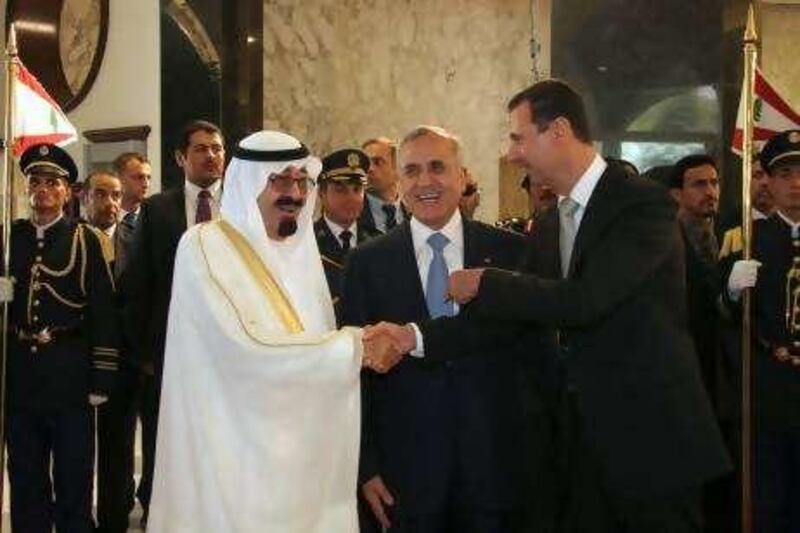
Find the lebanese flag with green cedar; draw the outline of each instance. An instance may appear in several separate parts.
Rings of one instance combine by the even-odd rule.
[[[63,146],[77,140],[77,132],[57,103],[46,91],[39,81],[22,64],[18,62],[15,75],[13,94],[15,114],[13,144],[13,154],[18,157],[30,146],[41,143],[49,143]]]

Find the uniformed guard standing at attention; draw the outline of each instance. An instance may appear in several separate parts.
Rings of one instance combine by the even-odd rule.
[[[744,288],[753,287],[753,341],[754,515],[755,531],[759,533],[786,533],[800,531],[800,514],[797,503],[800,499],[800,365],[800,130],[788,130],[773,137],[765,145],[760,155],[761,165],[768,174],[769,187],[775,203],[775,212],[767,218],[753,221],[753,260],[738,260],[731,265],[725,297],[738,302]],[[741,256],[739,243],[732,240],[720,251],[724,265]]]
[[[77,168],[67,153],[54,145],[38,144],[25,151],[20,160],[21,169],[27,179],[31,213],[30,219],[15,221],[10,229],[11,278],[1,278],[2,299],[10,302],[8,335],[7,416],[8,471],[11,488],[11,518],[13,531],[24,533],[51,533],[54,525],[58,533],[88,533],[93,531],[92,508],[92,489],[94,454],[94,407],[107,400],[115,380],[119,361],[117,349],[119,334],[114,304],[114,289],[111,273],[95,229],[63,217],[62,210],[70,194],[70,184],[76,180]]]
[[[314,225],[315,234],[329,287],[338,324],[340,320],[340,288],[344,259],[351,249],[370,238],[381,235],[378,231],[357,223],[365,202],[365,188],[370,162],[366,154],[359,149],[343,149],[331,153],[322,160],[323,168],[319,178],[319,196],[322,207],[322,216]]]

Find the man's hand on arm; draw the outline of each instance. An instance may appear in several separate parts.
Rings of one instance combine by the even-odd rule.
[[[382,480],[380,476],[376,475],[362,485],[362,491],[365,499],[368,503],[374,515],[384,530],[389,529],[392,525],[387,514],[387,506],[390,507],[394,505],[394,498]]]
[[[395,324],[387,322],[381,322],[375,325],[366,327],[363,336],[364,350],[363,365],[379,373],[386,373],[402,360],[403,356],[416,347],[416,336],[412,326]]]
[[[461,306],[469,302],[477,296],[483,271],[483,269],[466,269],[453,272],[449,278],[448,291],[451,298]]]

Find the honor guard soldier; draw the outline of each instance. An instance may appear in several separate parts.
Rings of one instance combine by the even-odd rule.
[[[796,503],[800,497],[800,367],[800,130],[789,130],[775,136],[767,142],[760,155],[761,165],[767,173],[776,211],[767,218],[753,221],[752,260],[733,261],[737,247],[730,243],[722,251],[723,260],[731,264],[726,297],[737,302],[744,288],[754,287],[753,300],[753,381],[754,445],[754,504],[755,532],[781,532],[800,531],[800,514]]]
[[[1,278],[2,299],[9,303],[7,370],[7,424],[8,466],[11,489],[11,518],[13,530],[26,533],[51,533],[54,525],[57,532],[86,533],[93,531],[92,508],[92,489],[94,454],[94,407],[108,399],[118,368],[118,329],[111,272],[96,230],[64,217],[63,209],[77,176],[77,168],[67,153],[52,144],[38,144],[24,151],[19,165],[27,179],[31,213],[30,219],[14,221],[10,234],[10,277]]]
[[[340,318],[340,294],[341,276],[345,257],[352,248],[368,239],[381,234],[377,231],[357,223],[365,202],[365,187],[370,166],[369,157],[359,149],[343,149],[331,153],[322,160],[323,167],[319,179],[319,196],[322,208],[322,216],[314,225],[315,232],[338,323]]]

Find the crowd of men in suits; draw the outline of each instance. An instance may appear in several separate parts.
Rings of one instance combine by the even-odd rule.
[[[800,279],[799,194],[800,132],[787,132],[766,147],[760,160],[765,176],[754,181],[754,205],[765,217],[756,224],[756,261],[739,261],[735,230],[718,246],[714,223],[719,201],[719,174],[713,158],[693,155],[672,166],[666,188],[595,152],[581,96],[564,82],[547,79],[517,94],[509,101],[509,159],[527,172],[522,184],[537,209],[523,228],[527,236],[471,220],[481,192],[464,166],[462,145],[455,135],[438,127],[418,126],[397,143],[381,136],[325,156],[317,187],[322,211],[314,228],[339,325],[382,324],[404,355],[387,374],[363,370],[359,503],[361,531],[434,532],[634,532],[733,531],[736,526],[736,478],[731,473],[737,439],[735,318],[742,290],[755,286],[759,373],[766,412],[757,433],[756,464],[764,472],[756,486],[758,531],[796,531],[797,476],[775,474],[775,483],[762,481],[768,472],[797,472],[800,454],[798,427],[800,344],[788,322],[787,279]],[[142,154],[123,153],[110,168],[87,175],[83,193],[86,222],[73,221],[61,214],[78,171],[67,154],[53,145],[32,146],[19,163],[28,180],[32,216],[12,226],[12,283],[3,278],[2,293],[10,303],[8,440],[13,530],[31,533],[92,531],[92,476],[97,434],[97,531],[125,532],[135,496],[143,504],[145,522],[152,487],[164,347],[174,259],[179,240],[188,227],[219,216],[226,141],[217,125],[194,120],[181,132],[174,155],[186,178],[181,186],[147,197],[151,166]],[[143,473],[137,490],[132,479],[136,419],[142,421]]]

